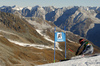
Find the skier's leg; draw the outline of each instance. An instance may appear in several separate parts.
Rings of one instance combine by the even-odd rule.
[[[88,46],[83,52],[83,54],[92,54],[93,52],[93,47],[92,46]]]

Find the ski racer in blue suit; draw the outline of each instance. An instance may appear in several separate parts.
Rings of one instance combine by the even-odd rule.
[[[76,53],[76,56],[78,54],[80,49],[84,46],[84,48],[80,54],[78,55],[83,55],[84,56],[86,54],[92,54],[93,52],[93,48],[92,43],[91,45],[88,41],[84,41],[84,39],[79,39],[79,42],[81,45],[78,49]]]

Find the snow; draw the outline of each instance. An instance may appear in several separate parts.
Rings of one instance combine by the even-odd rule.
[[[27,47],[33,47],[39,49],[53,49],[54,51],[54,47],[51,45],[52,46],[48,46],[41,44],[30,44],[32,43],[28,44],[30,43],[25,43],[16,41],[9,39],[7,40],[9,41],[20,46]],[[41,31],[41,30],[36,29],[36,30],[42,37],[43,35],[45,39],[53,43],[54,43],[54,41],[50,39],[50,37],[42,34]],[[10,34],[18,36],[18,35],[15,34],[7,31],[0,30],[0,32],[7,33],[5,34]],[[56,42],[56,50],[62,51],[63,50],[59,48],[59,44],[60,43]],[[0,36],[2,36],[1,34]]]
[[[15,44],[25,47],[34,47],[38,49],[44,49],[48,48],[51,49],[55,49],[52,47],[46,46],[42,44],[41,45],[37,44],[30,44],[21,42],[10,40],[12,39],[9,39],[7,40]],[[1,30],[0,31],[1,32],[8,34],[16,35],[17,36],[16,34],[9,32]],[[0,35],[1,38],[3,36],[1,35]]]
[[[100,55],[96,56],[87,58],[83,58],[79,59],[66,61],[53,63],[41,65],[37,65],[40,66],[100,66]]]
[[[42,34],[41,32],[43,31],[36,29],[37,32],[47,40],[53,43],[54,43],[54,41],[50,39],[50,37]],[[56,48],[61,51],[63,50],[61,48],[60,50],[59,44],[60,43],[56,42]]]
[[[86,58],[85,57],[80,59],[76,59],[76,60],[72,58],[71,60],[67,61],[59,62],[47,64],[39,65],[37,66],[100,66],[100,55],[97,56]],[[55,49],[52,47],[43,45],[44,44],[38,45],[40,44],[32,44],[24,43],[16,41],[14,41],[10,39],[8,39],[9,41],[15,44],[25,47],[34,47],[40,49],[49,49],[47,48],[51,49]],[[54,41],[49,38],[51,37],[44,35],[44,37],[45,39],[54,43]],[[0,32],[2,32],[10,34],[17,35],[6,31],[0,30]],[[43,33],[42,35],[41,30],[36,29],[37,32],[42,36],[43,36]],[[59,42],[58,44],[56,43],[57,46],[55,47],[57,47],[56,50],[59,49],[57,50],[61,50],[59,47]],[[0,36],[2,36],[1,34]]]
[[[24,7],[19,7],[16,5],[15,5],[11,7],[13,8],[11,9],[16,10],[22,10],[23,8]]]
[[[40,8],[42,7],[39,5],[35,5],[37,6],[32,7],[32,9],[35,9],[39,7]]]
[[[70,42],[75,43],[75,42],[69,39],[66,39]]]
[[[16,34],[9,32],[2,30],[0,30],[0,32],[2,32],[8,34],[16,35]]]
[[[33,8],[29,6],[25,7],[25,9],[27,9],[31,10]]]
[[[38,49],[54,49],[54,48],[41,44],[42,45],[37,44],[33,44],[29,43],[31,44],[21,42],[10,40],[12,39],[8,39],[9,41],[17,45],[19,45],[25,47],[34,47]]]
[[[41,22],[41,24],[35,21],[30,20],[26,20],[31,24],[35,26],[33,27],[40,29],[44,29],[51,28],[51,26],[45,22]]]
[[[5,5],[1,7],[0,8],[3,9],[7,7],[9,6],[5,6]]]

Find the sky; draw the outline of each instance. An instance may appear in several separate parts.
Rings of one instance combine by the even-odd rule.
[[[43,7],[45,6],[49,6],[62,7],[75,6],[95,6],[93,7],[98,6],[100,6],[100,0],[0,0],[0,7],[4,5],[7,6],[11,6],[15,5],[25,7],[29,6],[33,7],[34,6],[39,5]]]

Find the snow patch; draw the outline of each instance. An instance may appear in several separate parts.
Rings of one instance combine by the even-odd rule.
[[[16,5],[15,5],[11,7],[13,8],[11,9],[16,10],[22,10],[23,8],[24,7],[19,7]]]
[[[44,29],[51,28],[51,26],[45,22],[40,24],[41,23],[39,23],[35,21],[30,20],[26,20],[31,24],[35,26],[33,27],[40,29]]]
[[[75,43],[75,42],[69,39],[66,39],[70,42]]]
[[[9,41],[17,45],[19,45],[25,47],[34,47],[38,49],[47,49],[45,48],[50,49],[55,49],[52,47],[46,46],[42,44],[41,45],[35,44],[22,43],[22,42],[15,41],[8,39]]]
[[[0,32],[2,32],[8,34],[16,35],[16,34],[9,32],[2,30],[0,30]]]
[[[50,37],[42,34],[41,32],[43,31],[41,30],[36,29],[37,32],[47,40],[53,43],[54,43],[54,41],[50,39]],[[61,51],[62,51],[64,50],[60,49],[59,44],[60,43],[56,42],[56,48]]]
[[[20,46],[27,47],[34,47],[38,49],[53,49],[54,51],[54,47],[52,46],[47,46],[42,44],[38,45],[40,44],[30,44],[32,43],[28,44],[30,43],[25,43],[16,41],[9,39],[7,40],[9,41]],[[16,35],[17,36],[16,34],[9,32],[1,30],[0,31],[1,32],[8,34]],[[52,40],[48,38],[50,37],[46,36],[45,36],[45,39],[51,42],[55,42]],[[58,50],[62,51],[59,47],[59,45],[60,44],[56,43],[56,48],[57,46],[56,50]],[[41,31],[37,30],[39,33],[39,34],[43,36],[43,34],[39,32]],[[0,37],[3,37],[1,34]]]
[[[25,7],[25,9],[27,9],[31,10],[33,8],[29,6]]]
[[[100,55],[98,56],[91,57],[87,58],[84,58],[73,60],[66,61],[53,63],[41,65],[37,65],[40,66],[100,66]]]

